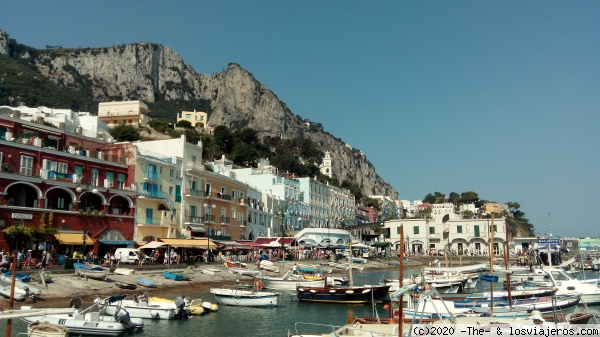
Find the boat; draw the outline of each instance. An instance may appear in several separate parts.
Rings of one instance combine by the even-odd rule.
[[[27,333],[28,337],[66,337],[70,331],[64,327],[51,323],[41,322],[35,321],[37,322],[32,322],[28,324],[27,329]]]
[[[25,283],[29,283],[31,280],[31,276],[30,274],[18,273],[18,272],[14,274],[16,275],[16,279],[20,281]],[[4,273],[4,276],[12,278],[12,272],[9,271],[9,272]]]
[[[230,259],[226,259],[228,260],[224,262],[224,266],[229,268],[233,267],[234,268],[248,268],[247,264],[238,261],[234,261]]]
[[[72,313],[66,314],[46,314],[21,317],[21,320],[27,323],[38,322],[49,323],[61,326],[67,329],[71,335],[79,334],[84,335],[118,336],[128,331],[138,331],[143,329],[143,320],[138,318],[131,318],[126,310],[121,308],[112,316],[100,315],[100,311],[91,311],[99,307],[102,312],[109,302],[119,300],[120,296],[113,296],[108,298],[101,304],[95,303],[90,307],[84,310],[76,310]]]
[[[278,273],[280,270],[280,268],[274,265],[272,261],[264,260],[263,260],[259,262],[259,264],[258,268],[264,270],[271,272]]]
[[[192,303],[195,307],[200,306],[204,309],[205,313],[218,311],[218,305],[207,301],[203,301],[202,299],[192,299],[189,303],[188,308],[192,306]],[[149,301],[155,302],[174,303],[174,301],[168,299],[156,297],[149,297]],[[187,297],[186,300],[187,302]]]
[[[195,299],[190,302],[190,303],[188,308],[190,312],[191,315],[204,315],[207,311],[202,304],[203,304],[203,300],[201,299]]]
[[[119,295],[118,299],[112,301],[104,307],[104,311],[108,314],[113,315],[121,308],[125,309],[129,313],[129,317],[149,319],[176,319],[185,318],[190,315],[186,301],[183,297],[178,297],[173,301],[153,300],[158,298],[149,297],[147,294],[139,295],[135,295],[133,300],[126,300],[124,295]],[[98,297],[93,301],[98,304],[101,304],[106,300]]]
[[[205,274],[213,276],[219,276],[220,274],[220,270],[218,269],[206,268],[202,268],[201,271],[204,275]]]
[[[52,282],[52,275],[49,273],[42,271],[38,272],[40,273],[32,273],[31,276],[31,280],[34,282],[43,283],[47,283]]]
[[[552,311],[554,308],[559,309],[566,309],[577,305],[580,301],[580,296],[558,296],[554,297],[536,297],[525,299],[514,299],[510,301],[503,299],[504,300],[494,299],[493,306],[494,313],[497,317],[499,313],[525,311],[530,312],[534,310],[538,310],[542,312]],[[453,301],[456,308],[471,308],[474,312],[483,313],[489,313],[492,305],[491,300],[486,299],[484,300],[457,300]]]
[[[42,291],[41,289],[34,286],[28,283],[22,282],[18,280],[15,280],[15,294],[18,293],[22,294],[26,297],[37,296],[41,295]],[[0,275],[0,286],[5,285],[9,286],[9,291],[12,283],[12,278],[4,275]]]
[[[255,276],[255,280],[259,280],[262,281],[264,289],[285,290],[295,291],[297,286],[311,286],[315,287],[322,286],[326,282],[322,279],[318,280],[311,280],[305,279],[302,275],[298,275],[294,274],[290,270],[282,277],[273,277],[262,275]]]
[[[117,281],[115,281],[115,286],[117,286],[119,288],[124,289],[133,290],[137,288],[137,285],[135,284],[123,282]]]
[[[136,283],[141,286],[151,288],[156,288],[157,286],[155,282],[145,279],[143,279],[139,278],[141,279],[136,279]]]
[[[177,281],[181,281],[185,280],[185,276],[182,274],[166,271],[165,270],[164,275],[165,278]]]
[[[253,290],[246,290],[235,288],[213,288],[209,290],[215,297],[218,303],[223,305],[234,306],[261,307],[273,307],[278,305],[278,299],[280,295],[279,293],[271,292],[265,292]],[[256,282],[261,282],[257,280]]]
[[[262,273],[258,270],[255,270],[247,268],[239,268],[231,267],[227,269],[233,274],[236,274],[244,276],[248,276],[253,277],[261,274]]]
[[[130,268],[116,268],[113,273],[115,274],[122,275],[131,275],[135,274],[135,270]]]
[[[96,279],[102,279],[107,280],[110,269],[98,265],[82,263],[74,263],[73,265],[75,269],[76,274],[82,277]]]
[[[568,273],[561,269],[551,268],[545,268],[543,269],[535,269],[531,272],[523,273],[522,272],[514,273],[511,277],[514,279],[518,279],[522,278],[526,281],[531,281],[540,286],[555,287],[558,289],[557,294],[562,294],[567,295],[581,293],[581,301],[588,305],[593,305],[600,304],[600,286],[597,284],[591,284],[577,279]]]
[[[303,301],[323,302],[332,303],[342,303],[357,304],[379,302],[386,301],[389,293],[390,285],[367,285],[360,287],[351,287],[347,288],[326,286],[316,287],[302,286],[298,285],[296,289],[298,300]]]
[[[6,283],[2,281],[0,281],[0,293],[3,297],[10,298],[11,294],[11,285]],[[27,297],[26,293],[20,291],[16,291],[17,289],[15,288],[14,296],[14,300],[20,302],[25,301]]]

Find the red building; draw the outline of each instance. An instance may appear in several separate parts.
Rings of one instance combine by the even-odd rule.
[[[64,255],[83,250],[86,235],[85,251],[93,251],[96,256],[102,256],[106,251],[134,244],[136,193],[131,187],[133,181],[125,149],[121,146],[108,143],[102,140],[64,131],[54,127],[0,115],[0,248],[5,250],[30,249],[39,255],[44,250],[53,251],[55,255]]]

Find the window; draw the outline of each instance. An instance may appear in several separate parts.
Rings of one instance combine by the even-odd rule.
[[[32,174],[33,161],[33,157],[24,155],[21,156],[20,170],[20,174],[22,175],[31,176]]]
[[[227,223],[227,217],[226,208],[222,207],[221,210],[220,222],[223,223]]]
[[[42,168],[48,170],[53,171],[57,171],[57,162],[51,160],[45,159],[43,161]]]
[[[67,173],[68,171],[68,165],[67,163],[59,162],[58,165],[58,172],[63,173]]]
[[[402,227],[397,227],[397,234],[400,234],[400,228]]]
[[[191,120],[191,114],[186,114],[185,117],[185,119],[189,120],[190,118]]]
[[[244,199],[244,193],[240,191],[239,193],[239,197],[240,199]]]
[[[435,227],[429,227],[429,234],[435,234]]]
[[[114,173],[109,171],[108,171],[104,174],[106,174],[107,186],[104,187],[111,188],[114,186]]]
[[[65,198],[62,197],[58,197],[56,201],[57,201],[57,203],[56,208],[61,210],[65,210]]]
[[[235,198],[236,191],[234,190],[233,189],[231,194],[232,200],[236,199]]]
[[[197,213],[197,207],[195,206],[190,206],[190,215],[191,217],[195,217]]]
[[[172,179],[173,177],[174,179],[175,173],[174,169],[170,169],[169,175]]]
[[[463,233],[462,229],[462,225],[458,225],[457,228],[457,233]]]
[[[235,219],[236,217],[236,211],[237,210],[233,209],[231,211],[231,218]]]
[[[192,163],[196,163],[196,159],[197,159],[195,155],[192,155],[191,159]]]
[[[174,188],[172,187],[174,186],[169,186],[169,187],[168,191],[169,195],[173,195]]]
[[[494,223],[493,228],[494,232],[498,232],[497,225],[495,224]]]
[[[97,169],[92,169],[92,174],[90,184],[92,186],[98,186],[99,172],[99,170]]]
[[[479,237],[480,235],[480,230],[479,225],[474,225],[474,235],[475,237]]]
[[[413,234],[419,234],[419,226],[414,226],[413,229]]]
[[[118,180],[118,184],[117,188],[122,190],[124,189],[125,179],[125,174],[121,173],[119,173],[117,174]]]

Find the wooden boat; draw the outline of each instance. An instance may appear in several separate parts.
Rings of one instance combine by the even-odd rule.
[[[255,276],[255,280],[261,280],[265,289],[286,290],[296,290],[296,286],[309,286],[316,287],[323,286],[325,281],[323,279],[317,280],[310,280],[306,279],[301,275],[294,275],[290,270],[282,277],[272,277],[261,275]]]
[[[81,263],[74,263],[73,265],[77,274],[83,277],[88,278],[98,279],[102,279],[107,280],[110,269],[97,265]]]
[[[369,286],[343,288],[341,287],[313,287],[297,286],[296,290],[298,300],[303,301],[356,304],[369,303],[374,303],[386,301],[389,295],[390,285],[382,285],[376,286],[367,285]]]
[[[116,281],[115,284],[118,288],[124,289],[133,290],[137,288],[137,285],[135,284],[123,282]]]
[[[31,280],[31,276],[30,274],[18,273],[18,272],[14,275],[16,275],[16,279],[20,281],[25,283],[29,283]],[[12,278],[12,272],[7,272],[3,274],[5,275],[4,276]]]
[[[237,289],[217,288],[213,288],[209,291],[215,296],[215,298],[220,304],[232,306],[264,307],[272,307],[278,305],[278,301],[279,293],[271,292],[265,292]]]
[[[28,337],[66,337],[70,331],[64,327],[54,324],[42,322],[33,322],[28,324],[27,329],[27,333]]]
[[[145,279],[141,279],[141,278],[136,280],[136,283],[141,286],[151,288],[156,288],[157,286],[155,282]]]
[[[183,274],[174,273],[174,272],[165,271],[164,274],[164,276],[165,278],[177,281],[183,281],[185,278]]]
[[[248,268],[247,264],[239,262],[240,261],[234,261],[230,259],[228,259],[225,263],[224,261],[224,266],[225,266],[229,268]]]
[[[52,282],[52,275],[49,273],[45,272],[41,271],[43,272],[36,273],[32,273],[31,276],[32,281],[34,282],[43,283],[41,282],[47,283]],[[43,278],[43,282],[42,280]]]

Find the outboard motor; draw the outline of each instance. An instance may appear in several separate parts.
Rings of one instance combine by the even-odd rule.
[[[180,319],[183,318],[187,318],[190,316],[190,312],[185,299],[183,296],[177,296],[175,299],[175,304],[177,309],[176,318]]]
[[[124,325],[128,331],[133,331],[138,327],[136,323],[132,322],[128,312],[124,309],[122,308],[118,308],[114,315],[114,317],[115,321]]]
[[[78,298],[72,298],[69,305],[69,308],[73,308],[80,309],[82,306],[82,302],[81,298],[77,297]]]

